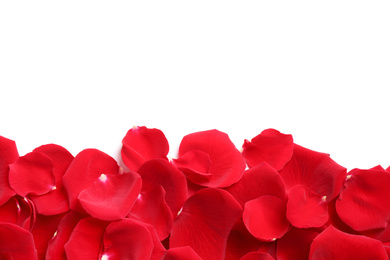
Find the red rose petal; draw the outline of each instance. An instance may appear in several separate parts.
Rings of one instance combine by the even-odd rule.
[[[8,201],[0,206],[0,222],[6,222],[16,224],[18,224],[19,218],[19,210],[20,210],[17,199],[15,197],[11,197]]]
[[[240,258],[240,260],[276,260],[270,254],[261,252],[251,252]]]
[[[174,165],[179,169],[184,172],[187,178],[191,181],[195,183],[203,183],[207,182],[212,178],[212,174],[209,173],[211,163],[210,156],[206,153],[202,151],[196,150],[192,150],[194,151],[189,151],[178,158],[173,160]]]
[[[14,224],[8,223],[0,223],[0,251],[3,255],[8,257],[4,259],[21,260],[38,260],[37,253],[35,248],[32,234],[24,229]]]
[[[78,199],[80,192],[89,187],[103,174],[118,174],[119,167],[114,159],[108,155],[98,150],[94,149],[86,149],[77,154],[72,162],[69,166],[66,172],[63,177],[63,184],[68,194],[69,202],[70,209],[83,213],[85,212]]]
[[[187,153],[191,151],[200,151],[206,153],[210,158],[211,163],[209,172],[207,173],[211,174],[210,179],[203,176],[195,182],[193,177],[191,178],[193,183],[209,187],[227,187],[237,182],[241,178],[245,168],[245,163],[240,153],[231,141],[228,135],[217,130],[210,130],[208,131],[197,132],[185,136],[182,140],[179,147],[179,156],[178,160]],[[189,174],[194,174],[199,167],[199,163],[195,162],[193,168],[187,165],[187,168],[196,170],[189,171]],[[184,174],[188,174],[185,170]]]
[[[38,196],[31,195],[30,198],[34,203],[38,212],[38,213],[46,215],[54,215],[66,212],[69,210],[68,199],[67,195],[62,183],[62,178],[69,165],[73,159],[73,155],[67,150],[61,146],[53,144],[47,144],[34,149],[34,152],[40,152],[44,154],[49,157],[54,167],[53,172],[55,179],[55,185],[51,191],[45,194]]]
[[[288,197],[286,216],[292,225],[298,228],[303,228],[320,227],[324,225],[329,219],[327,203],[325,202],[324,198],[312,191],[304,185],[297,185],[290,189]]]
[[[303,229],[292,228],[282,237],[278,240],[277,245],[276,258],[279,260],[287,260],[291,259],[298,260],[307,260],[309,256],[310,248],[311,244],[313,240],[319,233],[311,230]]]
[[[293,137],[290,135],[283,134],[278,131],[274,129],[266,129],[257,136],[252,139],[251,142],[245,140],[243,147],[242,155],[245,159],[246,162],[249,167],[253,167],[263,162],[267,162],[271,166],[277,170],[279,170],[283,168],[285,164],[289,161],[293,153]]]
[[[230,232],[234,224],[242,213],[242,208],[230,194],[226,191],[212,188],[207,188],[199,191],[192,196],[184,203],[182,213],[175,219],[170,239],[170,248],[176,247],[191,246],[199,256],[205,259],[223,259],[225,255],[227,240]]]
[[[289,223],[286,218],[286,205],[285,201],[275,196],[269,195],[264,195],[252,200],[247,202],[244,209],[243,216],[243,221],[249,232],[258,239],[262,241],[273,241],[281,237],[288,231],[289,227]]]
[[[127,215],[134,204],[139,194],[142,185],[142,181],[139,175],[133,172],[118,174],[101,174],[91,186],[80,192],[79,196],[78,196],[80,203],[87,213],[98,219],[109,221],[121,219]]]
[[[125,219],[117,221],[111,223],[107,226],[105,235],[104,236],[104,247],[105,249],[101,259],[119,260],[126,259],[141,260],[146,259],[150,259],[154,246],[152,237],[147,227],[146,227],[139,222],[131,219]],[[103,258],[106,256],[108,258]]]
[[[245,171],[240,181],[225,189],[230,193],[231,193],[242,206],[248,201],[256,198],[262,195],[273,195],[282,199],[286,199],[286,194],[283,181],[278,172],[266,163],[261,163],[261,164]]]
[[[14,163],[10,165],[9,178],[10,186],[14,189],[16,193],[24,197],[28,194],[41,195],[46,193],[52,190],[55,185],[55,179],[53,173],[53,165],[50,159],[45,155],[41,153],[37,152],[31,152],[17,159]]]
[[[130,218],[134,218],[140,221],[154,226],[157,232],[159,239],[163,240],[167,238],[172,228],[173,222],[173,218],[172,213],[165,201],[165,192],[162,186],[158,186],[153,189],[142,193],[136,201],[129,215]]]
[[[11,197],[15,195],[15,191],[10,187],[9,182],[9,164],[11,164],[19,158],[19,156],[15,142],[9,139],[0,136],[0,205],[8,201]]]
[[[166,254],[163,259],[166,260],[184,260],[182,259],[191,260],[202,260],[198,254],[190,247],[188,246],[184,246],[186,247],[181,247],[171,248],[167,250]]]
[[[368,237],[348,234],[340,231],[331,226],[330,226],[317,236],[313,241],[311,245],[309,259],[312,260],[346,259],[365,259],[388,260],[387,254],[381,242]]]
[[[341,192],[339,197],[336,202],[336,210],[340,218],[348,225],[357,231],[362,231],[380,228],[385,228],[390,218],[390,176],[389,172],[382,170],[365,170],[355,169],[348,172],[348,177]]]
[[[137,171],[138,169],[145,161],[156,158],[162,158],[166,159],[166,157],[169,151],[169,145],[167,140],[165,136],[161,130],[152,128],[147,128],[142,126],[140,127],[134,127],[128,131],[126,135],[122,141],[123,146],[121,152],[122,159],[125,164],[129,169],[133,171]]]
[[[326,196],[326,201],[328,202],[335,198],[339,193],[346,176],[346,168],[339,165],[330,158],[328,154],[316,152],[295,144],[293,155],[291,159],[280,172],[280,174],[284,181],[287,190],[298,184],[305,185],[313,191],[322,196]]]
[[[187,182],[185,176],[173,165],[167,161],[162,159],[153,159],[146,162],[139,168],[138,172],[142,179],[142,191],[147,191],[161,185],[164,189],[166,193],[165,200],[172,212],[173,216],[176,216],[188,196],[187,191]]]
[[[64,246],[65,251],[67,259],[74,259],[93,260],[97,260],[103,247],[103,235],[106,227],[108,223],[103,221],[98,220],[91,218],[86,218],[80,220],[74,229],[68,241]]]

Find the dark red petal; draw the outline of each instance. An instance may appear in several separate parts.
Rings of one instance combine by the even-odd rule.
[[[67,150],[61,146],[53,144],[47,144],[34,149],[34,152],[40,152],[44,154],[49,157],[52,162],[54,166],[53,171],[55,178],[55,188],[51,191],[43,195],[37,196],[30,196],[30,198],[34,203],[38,212],[38,213],[46,215],[54,215],[66,212],[69,210],[68,199],[67,195],[62,183],[62,178],[70,163],[72,162],[73,158],[72,154]]]
[[[170,239],[170,248],[176,247],[191,246],[199,256],[205,259],[223,259],[225,255],[227,240],[230,232],[233,226],[242,213],[242,208],[228,192],[222,190],[210,188],[206,188],[199,191],[192,196],[184,203],[182,213],[175,219]]]
[[[46,193],[52,190],[55,185],[55,179],[53,173],[53,165],[49,157],[41,153],[37,152],[31,152],[17,159],[14,163],[10,165],[9,178],[10,186],[14,189],[16,193],[22,196],[26,196],[28,194],[41,195]]]
[[[154,226],[156,230],[160,240],[167,238],[172,228],[173,222],[173,218],[172,213],[165,201],[165,192],[161,185],[154,188],[154,189],[141,193],[130,212],[129,217],[136,219],[140,221]]]
[[[326,201],[328,202],[335,198],[339,193],[346,176],[346,168],[339,165],[330,158],[328,154],[316,152],[295,144],[293,155],[291,159],[280,172],[280,174],[284,181],[287,190],[298,184],[305,185],[313,191],[322,196],[326,196]]]
[[[261,252],[251,252],[240,258],[240,260],[276,260],[270,254]]]
[[[57,230],[54,234],[50,241],[48,241],[48,246],[46,254],[46,260],[67,260],[64,247],[72,233],[73,229],[75,228],[81,217],[77,212],[71,211],[64,216],[58,226]]]
[[[35,223],[36,215],[36,211],[35,206],[32,202],[32,201],[25,197],[15,196],[14,199],[15,197],[17,201],[18,213],[18,225],[26,229],[27,230],[31,230]]]
[[[9,164],[11,164],[18,159],[19,156],[15,142],[9,139],[0,136],[0,206],[7,201],[13,196],[15,195],[15,191],[10,188],[9,181]]]
[[[14,224],[8,223],[0,223],[0,252],[9,257],[13,260],[38,260],[36,249],[35,249],[33,237],[31,233],[20,227]]]
[[[317,236],[313,241],[311,245],[309,259],[312,260],[346,259],[365,259],[388,260],[387,254],[381,242],[368,237],[348,234],[340,231],[331,226],[330,226]]]
[[[261,164],[245,171],[240,181],[225,189],[230,193],[231,193],[242,206],[248,201],[256,198],[262,195],[273,195],[282,199],[286,199],[286,194],[283,181],[280,176],[278,172],[266,163],[261,163]]]
[[[322,227],[329,219],[328,210],[327,204],[324,197],[322,197],[303,185],[296,185],[290,189],[288,196],[287,209],[286,214],[287,218],[294,227],[300,228]]]
[[[309,256],[310,248],[311,244],[313,240],[319,233],[314,231],[303,229],[292,228],[281,238],[277,241],[277,247],[276,258],[282,260],[287,260],[291,259],[298,260],[307,260]]]
[[[161,185],[164,189],[166,193],[165,200],[171,210],[173,215],[176,216],[178,212],[187,198],[187,182],[185,176],[173,165],[167,161],[162,159],[153,159],[146,162],[139,168],[138,172],[142,178],[142,191],[147,191]]]
[[[101,259],[106,259],[103,257],[106,256],[110,260],[115,260],[130,259],[137,260],[150,259],[154,246],[152,237],[147,227],[137,221],[130,219],[125,219],[117,221],[111,223],[107,226],[105,235],[104,236],[104,247],[105,249]]]
[[[83,213],[85,212],[79,202],[78,197],[81,191],[89,187],[103,174],[118,174],[119,167],[114,159],[108,155],[98,150],[94,149],[87,149],[82,151],[77,155],[69,166],[63,178],[63,184],[68,194],[69,202],[70,209]]]
[[[206,153],[202,151],[196,150],[192,150],[184,154],[177,159],[173,159],[173,162],[176,167],[185,173],[186,177],[191,181],[195,183],[201,183],[208,182],[212,178],[212,174],[209,173],[211,164],[210,156]]]
[[[103,248],[103,235],[106,227],[108,223],[98,220],[91,218],[86,218],[80,220],[74,229],[68,241],[64,246],[65,251],[67,259],[73,259],[94,260],[98,259],[100,253]]]
[[[231,141],[228,135],[217,130],[211,130],[207,131],[198,132],[187,135],[183,138],[180,144],[179,151],[179,161],[181,156],[184,156],[187,152],[194,151],[201,151],[209,155],[211,162],[209,173],[212,175],[209,180],[202,177],[200,182],[195,182],[193,178],[192,181],[197,184],[209,187],[227,187],[237,182],[241,178],[245,168],[245,162],[240,153]],[[194,164],[195,169],[199,168],[197,163]],[[187,167],[192,169],[189,165]]]
[[[277,170],[279,170],[283,168],[285,164],[289,161],[293,153],[293,137],[290,135],[283,134],[278,131],[274,129],[266,129],[260,134],[253,138],[250,142],[246,140],[243,145],[242,155],[245,159],[248,166],[253,167],[263,162],[266,162],[270,165]]]
[[[78,197],[82,206],[88,214],[98,219],[109,221],[121,219],[127,215],[134,204],[138,196],[141,189],[142,183],[141,177],[137,173],[129,172],[130,173],[116,174],[101,174],[91,186],[80,192]]]
[[[38,258],[44,260],[46,254],[48,243],[52,238],[56,231],[59,223],[65,214],[59,214],[57,215],[46,216],[42,215],[37,215],[35,223],[31,232],[33,234],[35,246],[37,250],[38,254]]]
[[[357,231],[362,231],[379,228],[385,228],[390,218],[390,176],[389,172],[381,170],[366,170],[354,169],[349,172],[343,188],[336,202],[336,210],[340,218],[348,225]]]
[[[286,205],[285,201],[275,196],[269,195],[264,195],[252,200],[247,202],[244,209],[243,216],[243,221],[249,232],[258,239],[262,241],[273,241],[283,236],[287,232],[289,227],[289,223],[286,218]]]
[[[123,146],[121,152],[122,159],[125,164],[129,169],[133,171],[137,171],[140,166],[147,160],[158,158],[162,158],[166,159],[166,157],[169,151],[169,145],[167,140],[165,136],[161,130],[152,128],[147,128],[142,126],[140,127],[134,127],[128,131],[126,135],[122,141]]]
[[[167,260],[202,260],[198,254],[189,246],[183,246],[185,247],[180,247],[172,248],[168,249],[166,254],[164,258],[162,259]]]
[[[18,224],[19,216],[19,210],[20,210],[17,199],[15,197],[11,197],[8,201],[0,206],[0,222],[6,222],[16,224]]]

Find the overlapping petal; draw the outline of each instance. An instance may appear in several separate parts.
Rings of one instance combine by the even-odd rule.
[[[251,252],[240,258],[240,260],[276,260],[270,254],[261,252]]]
[[[0,205],[1,205],[10,199],[14,194],[15,196],[15,191],[10,187],[9,182],[9,164],[10,164],[17,160],[19,156],[16,145],[14,141],[1,136],[0,137]]]
[[[202,259],[191,247],[187,246],[183,246],[185,247],[180,247],[172,248],[168,249],[163,259],[166,260],[185,260],[183,259],[190,260],[202,260]]]
[[[242,148],[242,155],[245,159],[246,162],[249,167],[253,167],[263,162],[267,162],[267,163],[277,170],[279,170],[283,168],[285,164],[289,161],[293,153],[293,149],[294,145],[293,141],[293,137],[290,135],[283,134],[278,131],[274,129],[266,129],[259,134],[250,141],[245,140]]]

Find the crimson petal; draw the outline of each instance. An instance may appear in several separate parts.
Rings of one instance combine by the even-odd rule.
[[[103,255],[107,257],[107,259],[113,260],[130,259],[137,260],[150,259],[154,246],[152,237],[147,227],[137,221],[130,219],[124,219],[110,223],[107,227],[104,237],[104,245],[105,249]],[[104,256],[100,259],[105,259]]]
[[[10,187],[9,182],[9,164],[11,164],[18,159],[19,156],[15,142],[9,139],[0,136],[0,205],[8,201],[11,197],[15,195],[15,191]]]
[[[274,129],[266,129],[250,141],[246,140],[245,141],[242,148],[242,155],[249,167],[253,167],[263,162],[266,162],[270,165],[277,170],[279,170],[283,168],[285,164],[289,161],[293,153],[293,137],[290,135],[283,134],[278,131]]]
[[[0,257],[2,253],[8,257],[13,260],[36,260],[38,259],[37,255],[37,251],[36,251],[32,234],[24,229],[14,224],[8,223],[0,223]]]
[[[377,240],[363,236],[348,234],[338,230],[332,226],[330,226],[317,236],[312,242],[309,255],[309,260],[347,259],[365,259],[388,260],[387,254],[381,242]]]
[[[80,192],[78,198],[83,208],[92,216],[98,219],[109,221],[125,218],[124,217],[128,214],[139,194],[142,185],[142,181],[139,175],[133,172],[118,174],[103,174],[89,187]]]
[[[46,193],[52,190],[55,185],[55,178],[53,174],[53,165],[49,157],[41,153],[37,152],[32,152],[18,158],[14,163],[10,165],[9,176],[9,180],[10,186],[14,189],[16,193],[24,197],[28,194],[41,195]]]
[[[206,188],[197,192],[193,195],[184,203],[182,213],[175,219],[170,238],[170,248],[176,247],[191,246],[199,256],[205,259],[224,259],[227,241],[229,234],[233,226],[242,213],[242,208],[234,198],[227,191],[211,188]]]
[[[129,169],[133,171],[137,171],[138,169],[145,161],[156,158],[162,158],[166,159],[169,149],[169,145],[167,140],[165,136],[161,130],[152,128],[147,128],[143,126],[139,127],[134,127],[128,131],[122,142],[123,145],[121,151],[122,160]]]
[[[63,185],[67,192],[68,196],[70,209],[83,213],[85,212],[78,199],[80,192],[89,187],[103,174],[118,174],[119,167],[114,159],[108,155],[98,150],[94,149],[86,149],[77,154],[72,162],[69,166],[63,177]]]
[[[386,227],[390,217],[390,176],[389,172],[382,170],[368,170],[353,169],[349,173],[339,197],[336,202],[336,211],[340,218],[348,225],[356,231],[362,231]]]
[[[247,254],[240,258],[240,260],[276,260],[270,254],[261,252],[251,252]]]
[[[288,197],[286,216],[292,225],[298,228],[303,228],[320,227],[324,225],[329,219],[327,203],[325,203],[324,197],[322,197],[303,185],[297,185],[290,189]]]
[[[167,250],[166,254],[163,259],[164,260],[202,260],[198,254],[190,247],[188,246],[184,246],[186,247],[181,247],[171,248]]]
[[[281,237],[288,231],[289,227],[289,223],[286,218],[286,205],[285,201],[275,196],[269,195],[263,195],[253,200],[249,201],[245,204],[243,215],[243,221],[249,232],[258,239],[262,241],[273,241]]]
[[[194,176],[191,177],[191,181],[197,184],[209,187],[227,187],[237,182],[241,178],[245,168],[245,162],[241,155],[229,138],[228,134],[215,130],[210,130],[193,133],[185,136],[182,140],[179,147],[179,156],[178,160],[187,153],[191,151],[200,151],[208,154],[211,162],[209,172],[203,173],[199,176],[200,178],[195,180]],[[193,166],[187,165],[187,167],[182,169],[184,173],[193,175],[199,168],[199,162],[195,162]],[[206,178],[205,178],[204,174],[212,174]],[[188,172],[184,169],[193,169]]]

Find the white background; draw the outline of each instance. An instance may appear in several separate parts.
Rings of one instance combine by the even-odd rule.
[[[334,160],[348,168],[368,168],[380,164],[385,168],[390,165],[389,87],[390,81],[390,3],[385,1],[158,1],[0,1],[0,135],[15,140],[22,155],[43,144],[54,143],[64,146],[75,155],[84,148],[98,148],[117,159],[123,136],[134,125],[142,125],[163,130],[171,145],[170,156],[175,157],[177,148],[183,136],[192,132],[216,128],[227,133],[239,149],[245,139],[250,139],[266,128],[274,128],[284,133],[292,134],[296,143],[317,151],[329,153]]]

